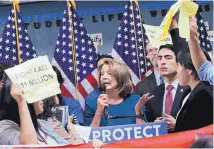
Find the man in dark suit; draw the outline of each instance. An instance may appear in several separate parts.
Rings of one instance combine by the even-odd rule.
[[[174,47],[171,45],[162,45],[159,50],[158,57],[158,66],[160,73],[164,78],[164,83],[159,86],[153,91],[151,95],[154,95],[154,98],[153,98],[146,103],[146,113],[147,119],[150,123],[151,122],[155,121],[156,119],[160,120],[162,119],[162,115],[165,114],[173,116],[175,118],[181,106],[181,102],[184,96],[185,97],[189,92],[189,88],[187,87],[181,87],[178,80],[177,73],[177,65],[176,56],[174,51]]]
[[[152,43],[148,43],[146,47],[146,48],[148,55],[149,59],[151,62],[154,68],[154,70],[148,77],[141,81],[136,85],[136,93],[141,96],[142,96],[147,93],[151,93],[157,86],[163,83],[162,81],[163,81],[158,70],[157,61],[157,48],[153,48],[151,44]]]

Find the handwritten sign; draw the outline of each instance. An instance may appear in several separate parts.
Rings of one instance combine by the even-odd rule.
[[[158,36],[160,32],[159,26],[154,26],[143,24],[144,27],[146,31],[146,33],[150,42],[152,45],[152,47],[157,48],[158,48],[162,45],[168,44],[172,44],[172,40],[170,34],[168,33],[164,39],[160,39],[159,41]]]
[[[32,103],[37,101],[42,100],[48,97],[61,93],[59,86],[59,83],[58,83],[56,74],[52,68],[51,64],[50,64],[47,56],[39,56],[41,57],[34,58],[12,68],[5,70],[6,73],[13,83],[21,85],[23,89],[24,93],[24,95],[28,103]]]
[[[97,46],[95,47],[102,45],[103,45],[103,40],[102,33],[96,33],[92,34],[89,34],[89,35],[91,38],[94,44],[94,46]]]
[[[103,141],[104,143],[115,142],[123,140],[126,140],[140,138],[157,136],[165,134],[167,134],[167,126],[166,122],[162,121],[161,122],[157,122],[140,124],[122,125],[117,126],[99,127],[94,128],[81,126],[75,126],[75,128],[79,133],[82,138],[87,142],[91,141],[91,140],[96,138]]]

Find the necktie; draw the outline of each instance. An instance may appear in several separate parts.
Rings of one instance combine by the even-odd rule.
[[[165,100],[165,113],[169,115],[170,115],[172,106],[173,104],[173,99],[172,92],[173,86],[172,85],[168,85],[167,88],[167,92]]]

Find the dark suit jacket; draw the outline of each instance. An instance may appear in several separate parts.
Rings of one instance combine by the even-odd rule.
[[[197,129],[210,124],[213,124],[213,86],[212,86],[207,82],[200,82],[193,90],[190,95],[185,104],[181,110],[177,118],[176,122],[175,131],[177,132],[187,130]]]
[[[162,116],[163,106],[163,101],[165,90],[165,84],[162,84],[156,88],[153,92],[152,95],[154,95],[154,98],[153,98],[147,102],[145,106],[146,106],[146,115],[147,121],[152,122],[158,117],[160,117]],[[183,97],[184,95],[186,96],[190,91],[189,87],[181,87],[179,84],[174,98],[173,106],[172,107],[171,114],[169,114],[175,118],[176,118],[178,112],[181,106],[181,102],[183,101]]]
[[[141,96],[143,96],[143,94],[150,93],[157,87],[157,84],[156,79],[153,71],[148,77],[141,81],[136,85],[136,93]]]

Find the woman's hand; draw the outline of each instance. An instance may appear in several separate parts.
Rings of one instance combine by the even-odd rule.
[[[109,106],[108,103],[108,96],[106,94],[102,94],[98,97],[97,104],[97,109],[96,113],[101,115],[103,112],[105,107]]]
[[[141,113],[142,109],[142,108],[145,104],[146,102],[150,100],[150,99],[154,97],[153,95],[151,96],[150,97],[150,93],[146,93],[148,94],[144,94],[140,99],[136,105],[135,107],[136,115],[139,115]]]
[[[167,124],[167,129],[171,131],[173,131],[175,127],[176,121],[174,118],[175,117],[170,116],[172,115],[163,114],[163,119]]]
[[[12,97],[16,100],[18,104],[22,102],[23,101],[25,101],[24,97],[24,93],[22,87],[18,84],[12,84],[10,93]]]
[[[96,148],[101,148],[101,147],[103,144],[103,142],[97,139],[93,139],[92,142],[93,148],[98,149]]]

